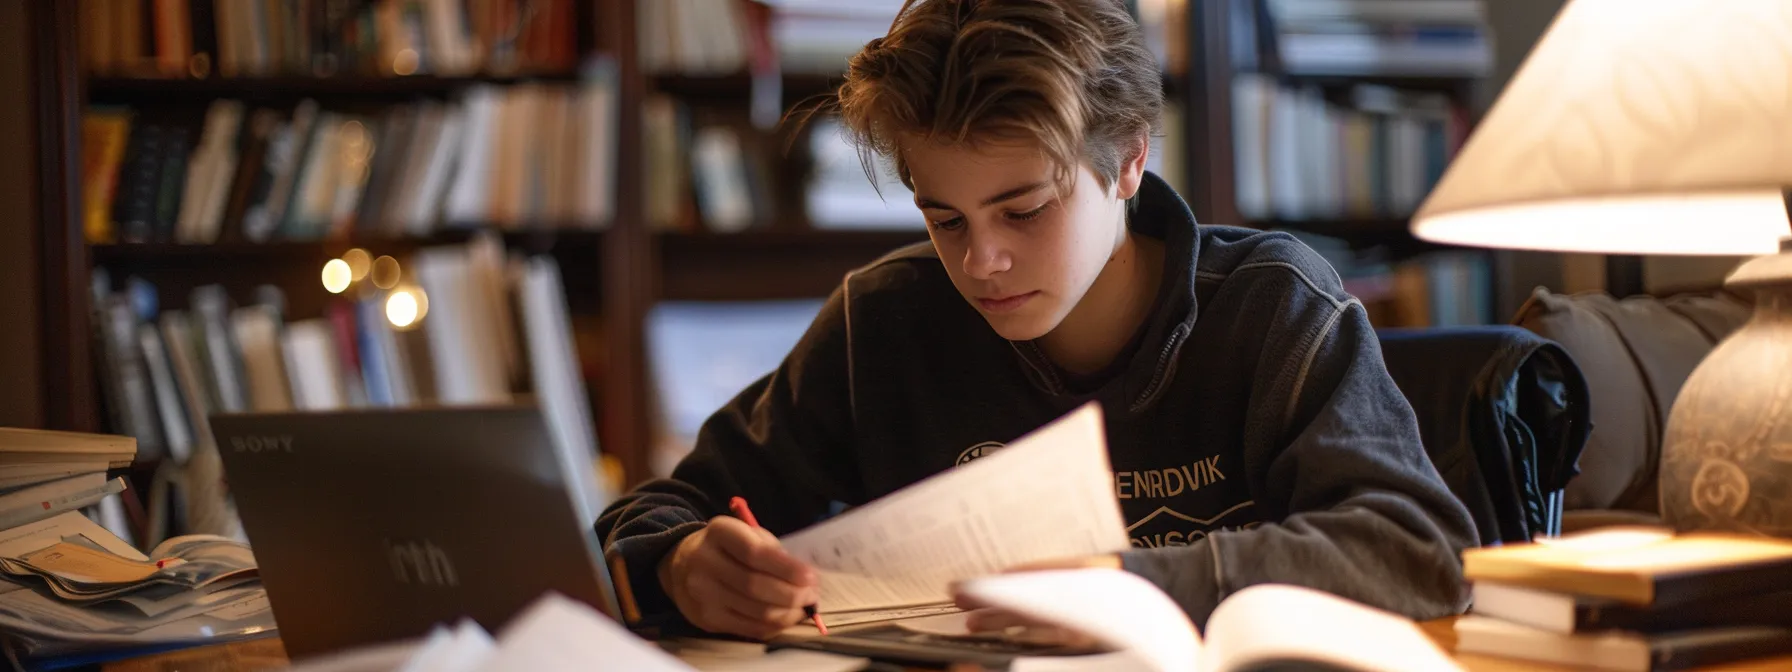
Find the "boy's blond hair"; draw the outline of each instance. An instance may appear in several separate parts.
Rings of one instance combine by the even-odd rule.
[[[918,141],[973,145],[1014,142],[1037,145],[1057,167],[1059,186],[1069,188],[1078,165],[1087,162],[1104,189],[1114,183],[1124,162],[1136,157],[1140,136],[1154,130],[1164,101],[1157,61],[1146,46],[1139,27],[1120,0],[906,0],[886,37],[874,39],[852,58],[836,101],[843,124],[857,142],[868,169],[879,155],[893,161],[898,177],[912,189],[913,183],[900,151],[901,143]]]

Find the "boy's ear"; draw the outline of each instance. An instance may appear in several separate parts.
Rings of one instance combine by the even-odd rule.
[[[1132,198],[1138,191],[1147,162],[1150,146],[1148,133],[1141,132],[1134,139],[1134,147],[1127,153],[1129,157],[1121,164],[1116,182],[1117,200],[1126,200]]]

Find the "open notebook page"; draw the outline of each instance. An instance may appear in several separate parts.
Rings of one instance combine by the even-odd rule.
[[[1113,485],[1099,406],[1090,404],[1016,441],[997,453],[922,481],[835,518],[783,538],[785,550],[821,571],[820,609],[825,613],[948,602],[952,582],[1002,571],[1023,563],[1117,552],[1129,547]]]

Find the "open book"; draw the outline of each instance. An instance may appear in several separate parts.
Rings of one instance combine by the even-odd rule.
[[[961,591],[976,601],[1084,634],[1114,650],[1113,654],[1051,660],[1016,660],[1015,670],[1039,663],[1055,670],[1146,669],[1161,672],[1232,672],[1267,669],[1324,669],[1369,672],[1423,672],[1461,669],[1410,620],[1319,591],[1279,584],[1257,585],[1235,593],[1222,602],[1210,618],[1204,639],[1177,605],[1157,587],[1135,575],[1118,570],[1084,569],[1018,573],[974,579],[961,585]]]
[[[1027,563],[1119,552],[1129,548],[1119,504],[1114,494],[1100,407],[1090,403],[984,458],[929,478],[839,516],[782,538],[784,549],[821,572],[821,595],[818,607],[829,627],[948,611],[953,582],[999,572]]]

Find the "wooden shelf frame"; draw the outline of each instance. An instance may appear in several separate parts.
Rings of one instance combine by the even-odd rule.
[[[111,102],[140,102],[181,98],[199,99],[220,98],[237,98],[251,100],[294,100],[305,97],[328,98],[387,99],[448,95],[476,85],[510,85],[529,82],[574,82],[579,77],[577,72],[542,72],[505,75],[438,76],[428,75],[389,76],[349,74],[322,77],[298,75],[282,75],[198,78],[96,77],[86,79],[86,89],[91,100]]]

